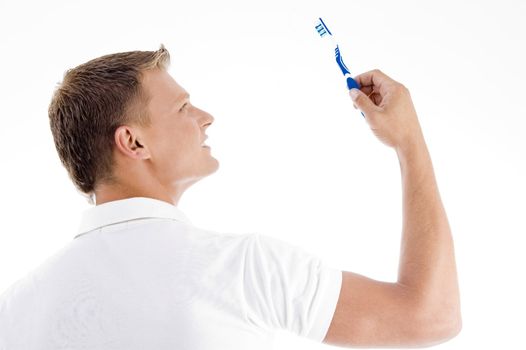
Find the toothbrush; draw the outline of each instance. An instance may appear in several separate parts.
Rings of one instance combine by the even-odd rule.
[[[332,43],[335,48],[335,55],[336,61],[346,79],[347,86],[349,90],[353,88],[360,89],[360,86],[352,77],[349,70],[344,63],[340,52],[339,47],[335,40],[333,35],[328,28],[322,19],[323,18],[319,18],[319,21],[315,27],[317,31],[321,38],[325,37],[330,38]],[[362,111],[361,114],[365,117]]]

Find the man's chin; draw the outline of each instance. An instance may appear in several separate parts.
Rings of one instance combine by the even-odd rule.
[[[219,169],[220,165],[219,161],[216,158],[212,157],[215,164],[212,168],[211,172],[210,173],[210,174],[214,173]]]

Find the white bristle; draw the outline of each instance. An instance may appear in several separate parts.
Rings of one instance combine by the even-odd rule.
[[[325,26],[321,21],[318,21],[315,27],[316,31],[317,31],[321,38],[328,38],[329,40],[325,39],[322,41],[327,43],[333,47],[331,48],[336,48],[337,46],[334,36]]]

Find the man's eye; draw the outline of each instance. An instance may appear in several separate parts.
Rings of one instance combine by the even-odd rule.
[[[186,107],[188,103],[186,103],[181,107],[180,111],[181,111],[186,108]]]

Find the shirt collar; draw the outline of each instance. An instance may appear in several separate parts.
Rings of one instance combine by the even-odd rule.
[[[109,225],[136,219],[143,218],[167,218],[183,222],[191,225],[192,224],[188,217],[178,208],[172,204],[157,199],[142,197],[133,197],[124,199],[107,202],[87,209],[82,213],[80,225],[75,238],[89,231]]]

